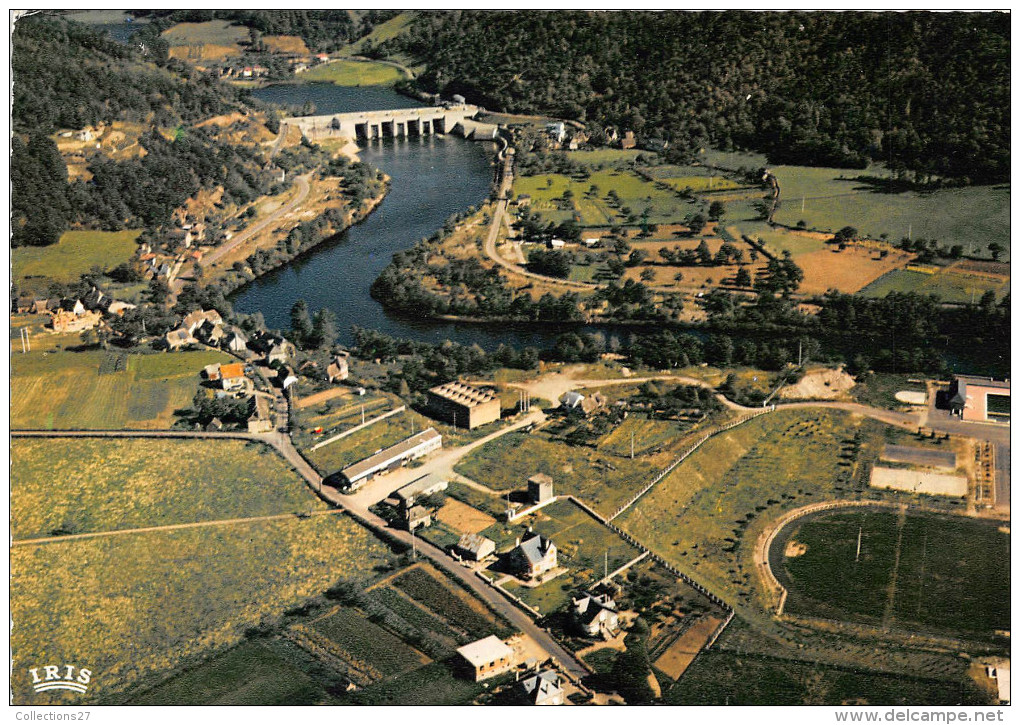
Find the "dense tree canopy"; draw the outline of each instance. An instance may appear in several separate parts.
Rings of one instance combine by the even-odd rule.
[[[455,12],[422,13],[403,42],[403,50],[428,62],[420,82],[431,90],[458,92],[491,109],[546,113],[585,121],[595,128],[632,129],[640,139],[669,139],[672,152],[688,153],[704,146],[753,148],[767,153],[773,162],[861,167],[871,158],[914,171],[921,181],[934,174],[987,182],[1006,180],[1009,173],[1009,15],[1002,13],[962,13],[540,12]]]

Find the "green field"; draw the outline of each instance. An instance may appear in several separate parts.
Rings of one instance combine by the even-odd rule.
[[[775,221],[792,227],[803,219],[809,228],[833,232],[847,225],[854,226],[867,237],[876,238],[885,233],[892,242],[904,237],[936,239],[943,245],[961,244],[968,253],[987,255],[987,245],[996,240],[1008,250],[1010,241],[1010,190],[1008,186],[947,189],[922,194],[913,192],[891,194],[874,192],[864,183],[853,178],[862,174],[885,175],[884,169],[874,167],[864,171],[842,169],[777,166],[771,168],[781,184],[782,203],[775,216]]]
[[[640,157],[654,157],[655,153],[634,149],[599,148],[591,150],[567,151],[566,156],[570,161],[587,166],[597,167],[605,165],[634,162]]]
[[[657,553],[723,597],[761,607],[752,555],[754,543],[766,520],[774,519],[784,511],[816,501],[850,494],[853,465],[845,453],[856,431],[868,440],[880,435],[881,426],[838,411],[779,411],[756,419],[710,439],[615,522]]]
[[[388,20],[373,27],[371,32],[366,36],[345,47],[342,52],[345,55],[358,55],[362,53],[368,48],[392,39],[403,33],[411,24],[416,16],[414,12],[403,12]]]
[[[214,20],[196,23],[188,22],[179,23],[165,31],[162,35],[173,46],[201,44],[230,45],[248,41],[249,37],[248,29],[239,25],[234,25],[225,20]]]
[[[550,475],[554,481],[554,491],[558,494],[574,494],[603,514],[611,514],[618,506],[643,487],[668,460],[669,456],[647,457],[631,460],[603,454],[586,447],[576,447],[553,441],[542,435],[513,432],[472,451],[457,463],[455,471],[492,489],[500,491],[523,490],[529,477],[541,472]]]
[[[305,511],[322,507],[291,468],[268,448],[238,440],[187,440],[49,438],[41,439],[15,439],[11,445],[12,482],[10,531],[14,540],[48,536],[54,529],[73,534]],[[54,485],[54,471],[59,471],[59,485]]]
[[[335,60],[311,68],[296,77],[305,83],[324,82],[342,86],[356,86],[391,85],[406,76],[396,67],[385,63],[367,61]]]
[[[733,229],[741,235],[746,235],[759,240],[773,253],[779,256],[783,251],[788,251],[795,257],[801,255],[826,249],[827,245],[823,240],[815,239],[796,233],[781,227],[770,227],[766,222],[746,221],[738,221]]]
[[[602,226],[628,222],[621,209],[626,206],[638,217],[648,208],[650,223],[678,222],[695,208],[691,203],[681,199],[674,192],[665,190],[629,171],[606,170],[593,172],[589,178],[582,181],[560,174],[544,174],[516,178],[514,182],[514,195],[527,194],[532,197],[532,210],[553,221],[561,221],[576,212],[585,226]],[[568,188],[574,195],[570,208],[562,209],[558,200]],[[612,208],[606,195],[614,189],[620,200],[620,209]],[[588,198],[587,193],[593,184],[599,187],[598,197]]]
[[[546,614],[559,610],[568,604],[571,596],[602,578],[605,574],[608,554],[608,573],[613,571],[640,554],[639,550],[627,543],[610,529],[601,524],[575,504],[567,500],[560,500],[547,506],[518,524],[508,526],[497,524],[484,531],[484,535],[510,547],[516,538],[524,538],[529,528],[554,542],[558,550],[558,565],[567,568],[567,572],[536,588],[507,587],[531,606]]]
[[[20,292],[33,291],[44,295],[51,282],[74,282],[97,265],[102,269],[111,269],[128,260],[136,249],[135,241],[141,230],[126,230],[117,232],[87,231],[68,231],[63,234],[57,244],[44,247],[20,247],[12,250],[12,277]]]
[[[201,381],[200,373],[206,365],[233,360],[227,354],[207,350],[153,354],[132,354],[95,348],[79,351],[66,349],[78,342],[78,335],[52,335],[41,333],[33,338],[33,351],[27,354],[16,353],[11,356],[11,426],[16,429],[139,429],[170,428],[175,421],[174,411],[189,407]],[[55,349],[58,339],[63,341],[64,350]]]
[[[302,520],[298,518],[70,541],[40,546],[14,547],[11,556],[11,616],[16,624],[12,636],[13,667],[19,672],[46,660],[88,663],[96,674],[87,699],[91,702],[125,690],[189,660],[237,643],[249,627],[324,590],[340,578],[364,582],[376,576],[376,567],[389,565],[393,554],[377,538],[345,516],[319,516]],[[12,682],[16,704],[55,704],[81,701],[78,695],[31,694],[27,679]]]
[[[439,615],[449,624],[462,631],[473,640],[495,634],[502,637],[508,636],[514,630],[500,620],[479,600],[466,592],[444,575],[440,574],[431,568],[417,567],[410,569],[396,577],[390,584],[393,588],[402,592],[432,612]]]
[[[789,535],[807,548],[805,553],[784,561],[791,583],[786,612],[909,628],[919,627],[952,634],[965,633],[988,638],[997,630],[1010,630],[1010,606],[1009,535],[999,530],[997,523],[957,517],[914,514],[903,516],[888,510],[859,510],[833,513],[807,519]],[[857,557],[858,535],[862,543]]]
[[[739,188],[740,185],[728,178],[719,176],[698,176],[669,177],[660,180],[677,191],[683,191],[687,189],[697,193],[727,190]]]
[[[629,457],[633,446],[633,451],[636,456],[674,441],[683,434],[685,427],[676,421],[650,420],[632,414],[612,431],[601,439],[598,444],[599,449],[618,456]]]
[[[932,705],[981,704],[987,702],[972,681],[951,681],[830,667],[811,662],[801,662],[764,656],[747,656],[717,648],[700,654],[678,682],[663,693],[664,703],[672,705],[717,706],[725,704],[737,706],[864,705]]]
[[[912,292],[937,295],[943,302],[972,303],[980,299],[982,295],[988,291],[994,292],[997,299],[1002,300],[1010,291],[1010,282],[945,270],[941,270],[932,275],[905,269],[897,269],[883,275],[862,289],[859,294],[869,297],[882,298],[893,292]]]

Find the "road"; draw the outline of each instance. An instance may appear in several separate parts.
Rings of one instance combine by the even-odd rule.
[[[314,171],[295,178],[298,190],[296,197],[275,211],[267,217],[240,232],[229,241],[217,247],[203,257],[199,263],[203,268],[214,265],[226,255],[250,239],[281,220],[285,215],[294,211],[305,201],[310,191],[309,180]]]

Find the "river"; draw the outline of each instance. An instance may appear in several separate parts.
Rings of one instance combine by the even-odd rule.
[[[231,299],[236,310],[246,313],[262,312],[270,328],[289,328],[289,310],[297,299],[304,299],[312,311],[327,307],[337,312],[341,344],[352,344],[351,325],[369,327],[396,337],[433,342],[448,340],[466,344],[476,343],[490,351],[501,343],[549,347],[560,332],[578,326],[435,321],[387,312],[369,293],[371,284],[397,251],[403,250],[438,230],[449,216],[485,201],[493,174],[494,146],[450,136],[376,140],[360,151],[361,159],[391,176],[391,189],[379,207],[365,220],[290,263],[263,276],[236,292]],[[259,99],[286,105],[300,105],[308,99],[316,104],[318,114],[414,106],[418,103],[384,87],[350,88],[321,84],[269,86],[252,92]],[[614,327],[599,327],[611,333]]]

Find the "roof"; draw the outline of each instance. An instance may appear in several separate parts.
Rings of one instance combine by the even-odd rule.
[[[341,471],[342,475],[352,482],[384,466],[406,454],[413,449],[437,439],[441,440],[441,436],[433,427],[410,437],[399,443],[351,465]]]
[[[444,489],[446,482],[433,472],[422,476],[396,491],[396,495],[406,500],[415,496],[439,484],[444,484]]]
[[[417,505],[408,510],[408,520],[412,521],[421,519],[430,516],[430,511],[422,505]]]
[[[1008,379],[1004,381],[1000,381],[989,378],[970,376],[958,376],[954,379],[965,389],[965,385],[972,385],[989,388],[994,388],[1010,390],[1010,382]]]
[[[509,658],[513,656],[513,650],[495,635],[491,635],[485,638],[456,649],[459,654],[474,666],[478,667],[489,664],[503,658]]]
[[[526,694],[530,695],[537,702],[547,699],[555,695],[561,691],[559,684],[559,674],[554,670],[544,670],[522,681],[522,686]]]
[[[469,533],[462,536],[459,541],[457,546],[462,550],[477,555],[486,542],[495,546],[493,541],[477,533]]]
[[[555,550],[555,546],[551,540],[536,534],[533,537],[522,542],[517,548],[527,561],[531,564],[537,564],[544,560],[551,550]]]
[[[582,621],[591,622],[596,618],[601,610],[617,611],[616,604],[614,600],[607,594],[595,595],[589,592],[584,592],[580,598],[572,601],[573,611]]]
[[[238,362],[239,363],[233,363],[220,365],[220,373],[222,378],[235,378],[244,376],[244,368],[243,364]]]
[[[263,420],[270,418],[270,413],[268,401],[263,397],[255,395],[250,398],[249,407],[249,419]]]
[[[528,483],[533,483],[541,485],[550,485],[553,483],[553,479],[548,475],[543,473],[539,473],[532,476],[528,479]]]
[[[560,402],[564,407],[575,408],[583,402],[586,397],[575,391],[570,391],[563,394],[560,398]]]
[[[471,407],[494,400],[496,396],[494,392],[477,388],[460,382],[456,381],[437,386],[429,390],[430,393],[446,400],[466,406]]]

